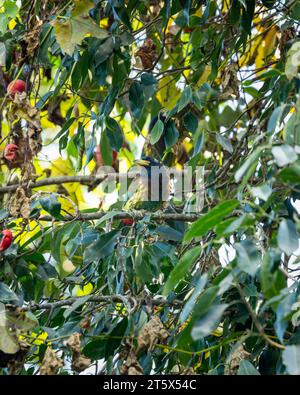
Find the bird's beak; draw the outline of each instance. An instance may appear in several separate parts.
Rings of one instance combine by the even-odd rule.
[[[145,167],[149,166],[150,162],[146,160],[141,159],[137,159],[139,160],[135,160],[133,163],[133,166],[140,166]]]

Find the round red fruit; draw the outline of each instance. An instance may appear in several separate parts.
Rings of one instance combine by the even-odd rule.
[[[2,252],[9,248],[12,243],[13,235],[12,237],[12,232],[8,229],[1,231],[2,237],[0,243],[0,252]]]
[[[127,219],[122,219],[122,223],[126,226],[132,226],[134,222],[134,220],[130,218],[125,218]]]
[[[25,91],[26,87],[26,85],[24,81],[19,79],[11,81],[7,88],[7,93],[10,94],[21,93]]]
[[[18,148],[19,147],[15,144],[9,144],[5,147],[4,152],[4,154],[3,155],[6,160],[10,162],[12,162],[16,159]]]

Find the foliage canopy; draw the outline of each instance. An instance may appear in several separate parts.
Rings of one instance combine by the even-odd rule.
[[[11,229],[14,243],[0,254],[0,367],[2,374],[72,374],[85,371],[124,374],[194,373],[201,374],[300,374],[300,334],[299,330],[300,292],[298,281],[299,214],[296,208],[300,190],[300,120],[299,81],[300,49],[299,38],[300,4],[291,0],[142,0],[40,0],[0,1],[0,62],[1,150],[9,143],[19,147],[13,161],[4,155],[1,162],[0,215],[2,229]],[[201,213],[191,212],[194,191],[184,200],[171,198],[167,212],[127,213],[114,192],[107,193],[100,172],[102,165],[108,165],[124,173],[142,152],[176,168],[203,166],[205,173],[204,207]],[[7,92],[7,85],[17,78],[26,82],[26,91],[14,94]],[[134,225],[123,220],[133,217]]]

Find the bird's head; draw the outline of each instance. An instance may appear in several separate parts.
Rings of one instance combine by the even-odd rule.
[[[147,156],[148,157],[143,157],[140,159],[134,161],[133,164],[135,166],[139,166],[144,167],[147,171],[148,175],[152,174],[151,173],[151,169],[154,167],[161,167],[162,165],[161,163],[152,158]]]

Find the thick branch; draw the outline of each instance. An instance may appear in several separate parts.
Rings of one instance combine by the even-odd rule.
[[[182,221],[191,222],[195,221],[200,218],[200,214],[182,214],[166,213],[158,211],[156,212],[135,211],[133,212],[123,212],[121,213],[119,212],[112,218],[117,219],[124,219],[131,218],[135,220],[141,220],[146,216],[150,216],[154,220],[162,220],[166,221],[167,220]],[[81,214],[81,212],[78,216],[66,215],[62,220],[61,218],[57,221],[65,221],[65,222],[77,220],[84,221],[94,220],[98,220],[107,215],[107,212],[96,212],[94,213],[87,213]],[[41,216],[38,221],[52,221],[56,219],[51,216]]]
[[[13,192],[20,186],[27,188],[35,188],[52,185],[58,185],[66,183],[78,183],[86,185],[90,185],[100,183],[104,181],[105,179],[110,177],[110,173],[105,175],[97,176],[88,175],[88,176],[81,175],[71,176],[63,176],[47,178],[34,182],[27,183],[23,184],[14,184],[5,186],[0,188],[0,194],[8,193],[9,192]],[[118,174],[114,174],[111,176],[117,177]]]
[[[170,306],[179,307],[182,305],[182,301],[176,300],[170,302],[165,299],[161,298],[154,299],[145,297],[146,298],[138,298],[128,297],[120,295],[111,295],[109,296],[92,296],[85,302],[108,303],[125,303],[138,305],[166,306]],[[85,297],[70,297],[70,298],[53,302],[49,302],[37,304],[38,303],[31,304],[27,306],[18,307],[18,306],[10,304],[5,305],[6,309],[13,310],[17,308],[24,312],[28,311],[51,310],[55,308],[61,307],[70,306],[84,298]]]

